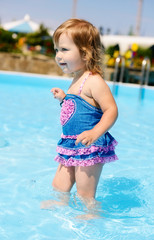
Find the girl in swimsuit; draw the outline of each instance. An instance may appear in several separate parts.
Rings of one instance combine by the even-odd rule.
[[[62,133],[60,141],[58,142],[57,151],[58,154],[55,159],[59,164],[54,178],[52,184],[53,188],[61,192],[69,193],[76,182],[77,194],[85,199],[94,199],[95,197],[97,187],[104,163],[111,162],[117,160],[117,157],[114,150],[117,143],[108,131],[113,125],[117,118],[118,112],[116,104],[108,86],[102,77],[102,47],[98,30],[90,23],[84,20],[78,19],[69,19],[57,28],[53,35],[54,45],[56,53],[55,60],[64,73],[69,74],[73,74],[73,80],[66,94],[62,89],[54,87],[51,91],[55,98],[60,101],[61,109],[60,121],[62,126]]]

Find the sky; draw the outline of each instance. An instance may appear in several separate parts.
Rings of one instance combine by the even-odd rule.
[[[110,29],[110,34],[116,34],[127,35],[131,29],[135,34],[137,16],[138,6],[139,0],[77,0],[76,16],[75,17],[84,19],[89,21],[95,25],[98,28],[102,26],[105,34],[107,33],[107,29]],[[26,14],[29,14],[32,21],[34,21],[40,24],[42,23],[48,28],[54,30],[63,22],[68,19],[72,18],[73,10],[73,0],[12,0],[0,0],[0,23],[5,23],[10,22],[14,20],[19,20],[23,19]],[[149,36],[154,37],[154,0],[143,0],[142,11],[141,25],[140,36]]]

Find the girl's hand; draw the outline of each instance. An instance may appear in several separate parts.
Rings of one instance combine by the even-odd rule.
[[[97,140],[98,138],[97,134],[92,130],[87,130],[89,131],[85,131],[78,135],[77,139],[75,143],[77,146],[80,141],[83,145],[88,146],[89,146]]]
[[[64,99],[66,95],[64,91],[62,89],[58,88],[52,88],[51,91],[53,93],[54,97],[55,98],[59,100],[60,102]]]

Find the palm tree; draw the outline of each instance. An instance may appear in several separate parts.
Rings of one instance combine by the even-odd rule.
[[[76,18],[76,12],[77,4],[77,0],[73,0],[73,4],[72,13],[72,18]]]
[[[140,35],[141,23],[141,18],[142,10],[143,0],[138,0],[138,9],[137,13],[136,28],[135,35],[139,36]]]

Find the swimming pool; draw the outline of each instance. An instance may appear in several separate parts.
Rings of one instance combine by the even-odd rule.
[[[51,182],[58,164],[53,161],[57,142],[61,134],[61,128],[59,122],[59,118],[60,108],[58,102],[51,96],[50,89],[55,86],[60,87],[66,90],[70,84],[69,80],[38,75],[20,74],[1,72],[0,77],[0,182],[0,239],[5,240],[42,240],[46,239],[55,240],[80,240],[84,239],[97,240],[150,240],[154,239],[154,232],[153,228],[154,220],[154,190],[153,163],[154,159],[153,148],[154,124],[154,90],[146,87],[143,98],[139,100],[139,88],[133,85],[119,85],[116,89],[116,94],[115,98],[119,109],[119,116],[118,120],[110,132],[118,140],[119,144],[116,152],[120,160],[106,165],[103,170],[97,192],[96,198],[99,203],[99,207],[95,209],[100,217],[98,219],[84,220],[76,218],[87,211],[84,205],[76,196],[76,188],[74,187],[71,193],[69,205],[61,207],[56,207],[50,211],[44,210],[40,210],[40,202],[44,200],[57,198],[57,193],[54,193],[51,188]]]

